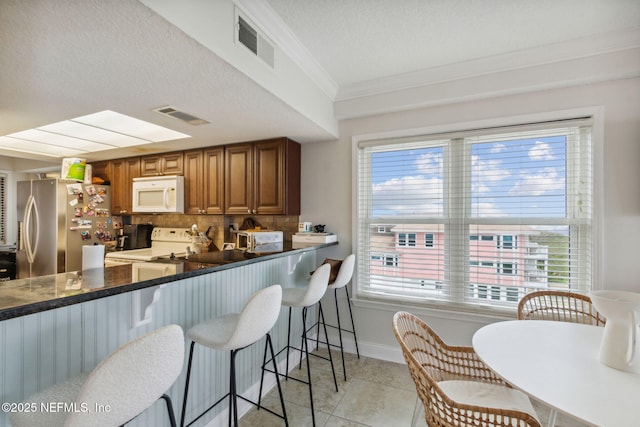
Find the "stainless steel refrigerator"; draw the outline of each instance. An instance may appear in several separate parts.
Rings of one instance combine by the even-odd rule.
[[[17,202],[18,236],[17,264],[18,278],[24,278],[82,270],[82,245],[102,244],[115,238],[110,210],[110,186],[86,185],[71,181],[64,181],[57,179],[43,179],[39,180],[22,181],[17,183]]]

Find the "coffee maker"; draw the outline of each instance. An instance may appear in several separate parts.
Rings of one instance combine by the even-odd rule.
[[[122,233],[117,240],[118,242],[116,250],[126,250],[146,248],[151,247],[151,236],[153,225],[149,224],[125,224],[122,229]]]

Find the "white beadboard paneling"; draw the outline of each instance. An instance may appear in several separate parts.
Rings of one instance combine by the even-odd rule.
[[[164,325],[175,323],[181,325],[185,331],[192,326],[213,317],[232,312],[239,312],[250,297],[258,290],[273,284],[280,284],[284,287],[305,286],[310,272],[317,266],[315,250],[300,256],[283,257],[170,283],[161,290],[160,300],[153,306],[151,323],[131,329],[131,293],[127,293],[0,322],[0,402],[21,402],[33,393],[93,368],[111,352],[132,339]],[[186,418],[190,419],[228,392],[229,353],[196,346]],[[256,344],[239,352],[236,359],[238,376],[237,383],[238,389],[256,391],[260,378],[260,367],[266,342],[264,338]],[[168,426],[164,402],[159,402],[131,422],[127,426]],[[182,407],[189,343],[185,342],[185,359],[183,372],[169,391],[178,418]],[[276,352],[286,344],[287,324],[287,311],[283,309],[279,320],[272,332],[274,348]],[[292,337],[299,337],[302,332],[300,312],[294,310]],[[221,413],[226,416],[226,402],[197,424],[205,425]],[[0,427],[8,427],[8,415],[0,412]]]

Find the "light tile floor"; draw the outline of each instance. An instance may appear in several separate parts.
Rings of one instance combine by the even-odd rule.
[[[347,381],[343,377],[342,364],[339,351],[332,351],[338,386],[336,393],[329,362],[315,357],[311,357],[311,369],[317,427],[387,427],[410,426],[415,407],[419,402],[414,384],[405,365],[361,356],[360,360],[354,354],[345,354]],[[282,383],[286,409],[290,427],[312,426],[309,401],[308,386],[293,380],[283,381]],[[283,426],[283,421],[265,411],[259,411],[254,408],[241,418],[239,427],[260,427]],[[280,405],[277,389],[275,386],[263,400],[265,406],[279,413]],[[584,425],[559,414],[556,423],[556,427],[582,427]],[[548,418],[549,410],[542,405],[533,403],[544,426]],[[297,378],[306,379],[306,368],[303,362],[303,369],[293,368],[289,373]],[[423,415],[417,424],[418,427],[426,427]],[[318,354],[327,355],[327,350],[319,350]]]

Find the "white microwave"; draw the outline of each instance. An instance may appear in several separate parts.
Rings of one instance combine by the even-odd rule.
[[[180,176],[160,176],[156,177],[152,177],[134,178],[133,183],[132,208],[133,212],[152,213],[165,213],[169,212],[184,213],[184,177]]]

